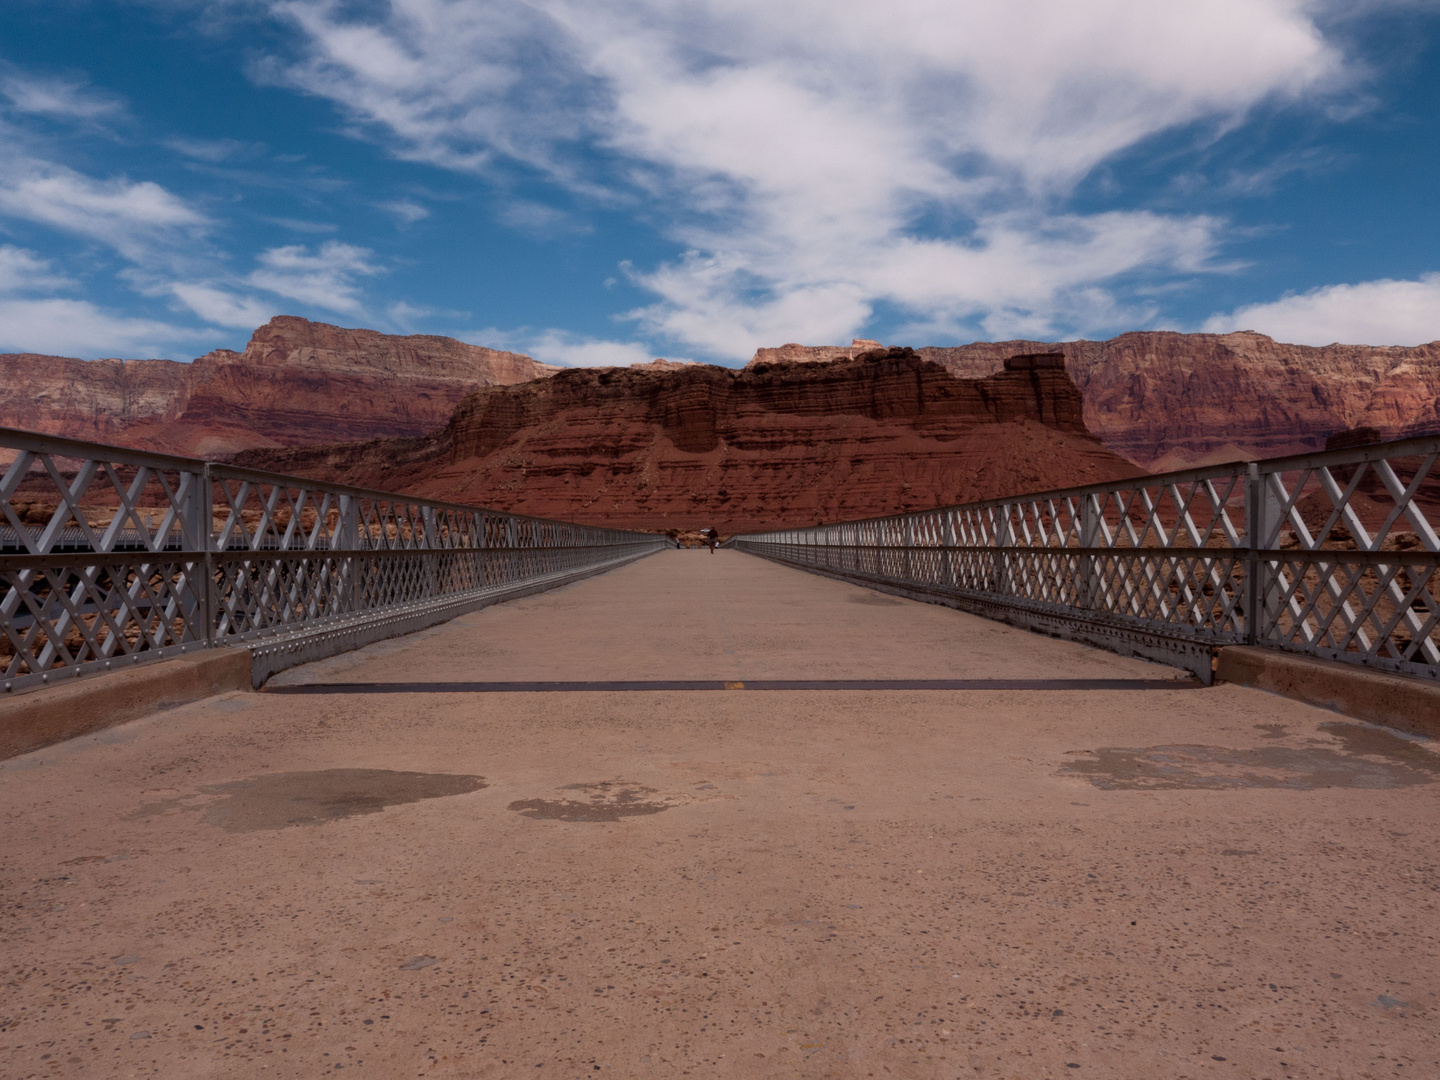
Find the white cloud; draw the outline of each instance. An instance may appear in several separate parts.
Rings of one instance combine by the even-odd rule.
[[[34,155],[18,131],[0,121],[0,139],[9,144],[0,160],[0,214],[35,222],[111,247],[127,264],[116,275],[145,297],[170,299],[214,326],[251,329],[272,317],[276,302],[259,298],[257,289],[333,311],[360,313],[357,279],[381,271],[368,261],[370,250],[332,241],[313,253],[301,246],[274,247],[259,255],[257,268],[243,280],[226,268],[224,256],[207,238],[212,222],[190,203],[155,182],[118,176],[100,179]],[[55,273],[46,259],[18,248],[0,245],[0,298],[4,298],[4,334],[17,347],[115,353],[161,342],[202,339],[213,334],[152,319],[119,317],[85,300],[43,295],[76,286],[69,277]],[[0,90],[32,111],[82,116],[102,116],[99,106],[88,107],[74,84],[42,84],[0,79]],[[255,149],[250,145],[221,140],[212,144],[172,140],[172,148],[203,159],[218,160]],[[332,231],[334,226],[287,220],[287,228]]]
[[[429,209],[412,200],[403,199],[380,204],[380,208],[385,210],[392,214],[403,224],[412,224],[430,216]]]
[[[4,64],[0,69],[0,93],[9,99],[10,107],[17,112],[80,121],[92,121],[114,118],[124,112],[124,106],[118,99],[90,89],[82,80],[36,75]]]
[[[87,301],[58,298],[0,298],[0,350],[83,356],[130,354],[158,355],[162,350],[163,343],[194,339],[198,334],[194,328],[179,327],[159,321],[121,316],[109,313]]]
[[[202,242],[209,221],[186,202],[154,182],[115,178],[99,180],[58,164],[21,154],[0,162],[0,213],[48,225],[110,246],[131,264],[118,274],[145,296],[169,296],[212,325],[251,329],[274,315],[274,302],[259,299],[253,290],[262,290],[331,311],[361,314],[358,279],[382,272],[369,261],[370,250],[330,240],[313,253],[300,244],[270,248],[257,257],[258,267],[242,281],[224,270],[219,254]],[[6,311],[29,338],[73,343],[78,350],[98,344],[113,353],[140,341],[176,340],[195,331],[159,331],[169,324],[140,319],[119,319],[81,301],[55,298],[12,303]],[[30,293],[52,291],[71,282],[53,274],[34,253],[0,247],[0,283],[13,278]],[[43,330],[40,319],[74,317],[75,329]],[[113,344],[104,347],[102,337],[114,330]]]
[[[268,217],[263,219],[291,231],[312,234],[332,233],[338,231],[338,226],[332,223],[311,221],[302,219],[279,217]]]
[[[40,256],[34,252],[11,245],[0,245],[0,294],[22,293],[54,290],[73,285],[71,280],[53,271],[51,261]]]
[[[432,319],[438,316],[462,319],[468,317],[468,313],[445,309],[439,309],[429,306],[412,304],[402,299],[392,303],[385,309],[385,313],[393,329],[406,334],[418,333],[416,325],[419,320]]]
[[[690,255],[633,275],[659,298],[638,314],[646,327],[716,354],[742,357],[767,340],[846,340],[882,302],[931,325],[1072,327],[1089,312],[1128,311],[1115,279],[1143,267],[1154,278],[1206,270],[1222,226],[1213,220],[1139,213],[1081,217],[1058,210],[1075,183],[1111,155],[1179,124],[1233,125],[1263,102],[1324,93],[1346,75],[1339,52],[1323,38],[1304,0],[1216,0],[1202,5],[1158,4],[1150,0],[1011,0],[957,4],[950,0],[685,0],[486,0],[403,0],[361,9],[321,0],[270,0],[271,11],[297,28],[300,58],[264,64],[264,76],[327,98],[400,155],[459,170],[485,170],[504,157],[547,171],[553,181],[582,194],[637,200]],[[921,227],[935,218],[959,223],[953,228]]]
[[[1337,343],[1411,346],[1440,340],[1440,273],[1428,273],[1415,280],[1380,280],[1351,284],[1330,285],[1270,302],[1240,307],[1232,313],[1212,316],[1203,326],[1207,332],[1222,333],[1249,328],[1285,342],[1313,345]]]
[[[588,233],[593,230],[586,223],[577,220],[570,214],[560,209],[530,200],[517,199],[509,202],[500,209],[497,216],[501,223],[512,229],[544,237],[566,234]]]
[[[530,339],[524,351],[538,361],[568,367],[621,367],[636,363],[648,363],[655,355],[644,344],[590,338],[572,334],[559,330],[548,330]]]
[[[245,279],[249,285],[295,300],[337,312],[361,314],[365,311],[360,299],[357,278],[382,273],[382,268],[368,261],[372,253],[369,249],[329,240],[314,255],[303,245],[292,245],[268,249],[257,258],[261,266]]]
[[[121,177],[100,181],[65,166],[14,153],[0,164],[0,213],[38,222],[105,243],[127,258],[140,263],[152,262],[159,249],[170,247],[203,228],[208,220],[184,201],[153,181],[133,182]]]
[[[35,294],[73,288],[75,282],[54,270],[52,262],[29,250],[0,244],[0,351],[34,352],[44,354],[114,355],[137,351],[155,355],[163,343],[195,338],[197,331],[154,320],[112,314],[87,301]]]
[[[199,139],[180,136],[176,136],[164,141],[167,147],[187,157],[216,164],[238,157],[251,157],[263,148],[259,144],[244,142],[230,138],[208,139]]]
[[[274,305],[254,298],[235,294],[226,289],[212,285],[180,282],[169,285],[169,291],[188,308],[209,323],[221,326],[245,329],[252,329],[265,323],[275,314]]]

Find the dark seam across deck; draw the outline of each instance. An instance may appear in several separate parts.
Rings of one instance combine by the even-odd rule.
[[[868,680],[652,680],[611,681],[417,682],[318,683],[266,687],[265,693],[282,694],[487,693],[542,692],[782,690],[856,690],[865,691],[962,690],[985,691],[1010,690],[1033,691],[1073,690],[1086,691],[1180,690],[1201,688],[1199,681],[1176,679],[876,679]]]

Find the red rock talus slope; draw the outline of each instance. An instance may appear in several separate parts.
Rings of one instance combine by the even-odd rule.
[[[187,364],[163,360],[93,361],[19,354],[0,355],[0,425],[198,456],[222,456],[257,446],[289,446],[425,433],[446,423],[458,401],[477,387],[515,383],[554,373],[555,369],[517,353],[501,352],[434,335],[392,336],[368,330],[351,330],[282,315],[256,331],[243,353],[220,349]]]
[[[1133,475],[1139,470],[1100,445],[1085,429],[1079,392],[1060,367],[1007,371],[980,380],[962,381],[905,349],[832,363],[760,365],[742,372],[702,365],[564,371],[549,379],[476,391],[462,402],[448,426],[429,438],[388,440],[324,448],[251,451],[236,460],[258,467],[521,512],[587,522],[657,529],[712,525],[726,532],[867,516]]]
[[[1085,422],[1107,447],[1159,471],[1205,460],[1273,456],[1322,448],[1332,433],[1364,427],[1375,428],[1384,439],[1440,431],[1440,341],[1412,348],[1339,345],[1312,347],[1284,344],[1260,334],[1243,332],[1221,335],[1139,331],[1101,342],[1079,341],[1056,344],[1016,341],[918,350],[962,378],[976,378],[1000,369],[1005,357],[1021,352],[1058,350],[1067,356],[1067,369],[1084,396]]]

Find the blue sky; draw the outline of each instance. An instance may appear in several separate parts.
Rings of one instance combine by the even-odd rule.
[[[0,8],[0,351],[187,359],[218,347],[240,348],[254,327],[276,313],[397,332],[441,333],[566,364],[627,363],[662,355],[740,364],[759,346],[874,338],[890,344],[955,344],[979,339],[1107,337],[1131,329],[1255,329],[1289,341],[1412,345],[1440,338],[1440,0],[1214,0],[1194,5],[1128,0],[785,0],[488,0],[7,0]]]

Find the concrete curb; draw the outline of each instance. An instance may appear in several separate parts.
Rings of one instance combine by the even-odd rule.
[[[12,698],[0,698],[0,761],[59,742],[219,693],[251,689],[251,656],[246,648],[216,648],[191,655],[73,681],[19,694]]]
[[[1266,690],[1286,697],[1333,710],[1355,718],[1430,737],[1440,737],[1440,684],[1371,670],[1347,664],[1304,657],[1277,650],[1247,646],[1231,646],[1220,649],[1215,680]]]

